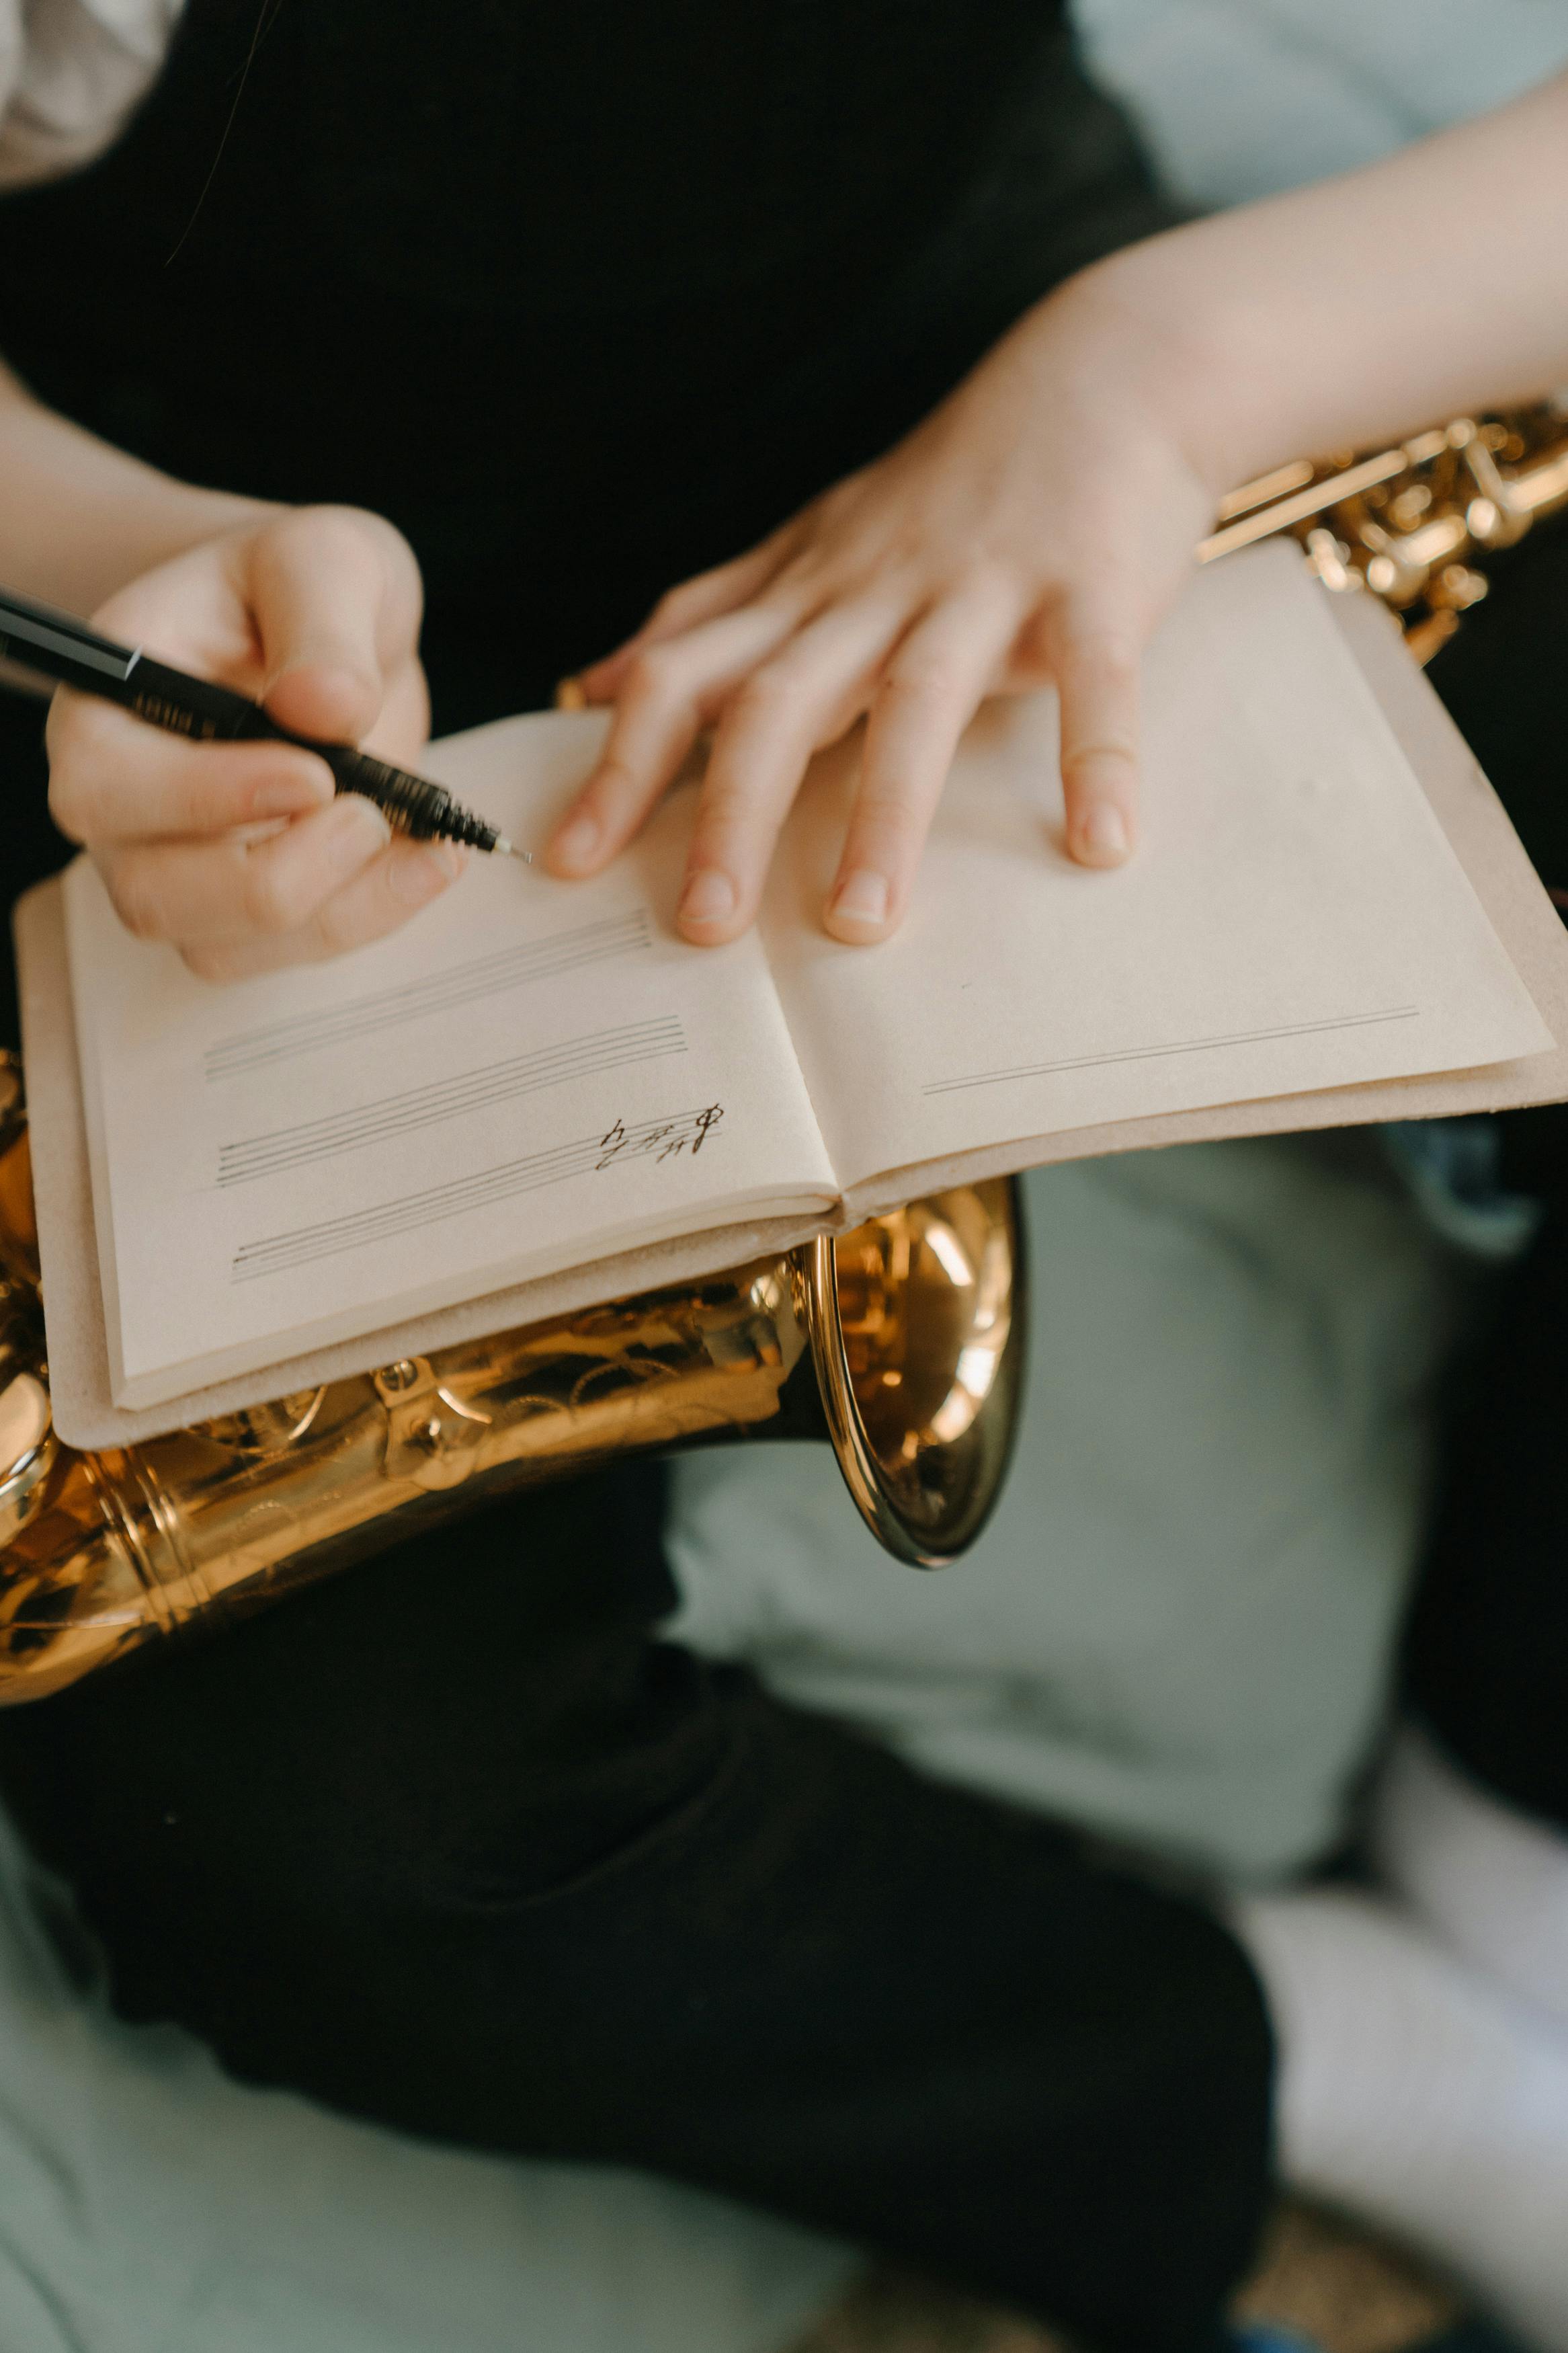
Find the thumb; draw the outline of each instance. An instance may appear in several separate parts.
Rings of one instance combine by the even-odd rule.
[[[293,731],[328,740],[358,743],[371,731],[382,709],[390,674],[414,658],[422,605],[417,567],[405,540],[381,518],[352,509],[317,508],[299,510],[258,532],[250,547],[248,601],[261,642],[265,703],[273,716]]]

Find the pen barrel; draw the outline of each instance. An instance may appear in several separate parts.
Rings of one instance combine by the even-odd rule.
[[[94,682],[93,692],[107,693],[148,723],[196,742],[293,739],[256,702],[228,688],[194,677],[150,658],[141,657],[122,682]]]
[[[229,689],[192,677],[142,657],[113,696],[146,721],[196,741],[273,740],[290,744],[322,758],[332,771],[339,791],[354,791],[374,801],[395,828],[417,839],[443,839],[486,851],[496,847],[497,831],[463,808],[443,787],[351,746],[317,740],[284,727],[259,704]]]
[[[75,690],[109,701],[169,733],[197,742],[281,741],[307,751],[327,763],[339,791],[353,791],[374,801],[394,827],[417,839],[443,839],[486,852],[507,847],[498,830],[458,802],[444,787],[343,744],[325,742],[293,731],[273,718],[259,702],[230,688],[196,677],[103,637],[78,618],[0,590],[0,656]]]

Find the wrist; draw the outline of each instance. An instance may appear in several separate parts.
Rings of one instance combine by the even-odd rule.
[[[1259,392],[1245,334],[1224,287],[1203,282],[1210,273],[1187,267],[1182,242],[1191,232],[1176,231],[1118,251],[1078,275],[1049,300],[1075,311],[1079,332],[1092,335],[1128,403],[1179,450],[1192,474],[1215,501],[1264,466],[1298,452],[1279,450],[1281,404]]]
[[[92,611],[130,583],[200,546],[254,529],[287,511],[278,503],[201,489],[146,471],[150,479],[127,487],[127,493],[97,510],[92,533],[74,553],[71,568],[79,582],[74,600],[79,609]]]
[[[205,541],[253,524],[279,511],[268,502],[190,485],[121,451],[37,402],[0,364],[0,577],[22,592],[77,612],[90,613],[129,582]]]

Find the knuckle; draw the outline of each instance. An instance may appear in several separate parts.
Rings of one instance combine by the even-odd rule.
[[[296,944],[299,961],[328,961],[346,952],[372,934],[353,930],[338,916],[323,910],[309,920]]]
[[[710,573],[695,576],[676,584],[661,595],[651,609],[647,626],[658,627],[680,623],[686,614],[702,603],[714,586],[716,575]]]
[[[1140,664],[1136,654],[1131,648],[1119,640],[1097,642],[1088,659],[1100,683],[1120,691],[1131,692],[1136,688],[1140,672]]]
[[[889,790],[874,795],[863,795],[855,815],[854,830],[857,850],[846,856],[851,862],[864,850],[873,865],[921,841],[925,828],[921,813],[899,793]]]
[[[237,976],[241,969],[231,950],[210,944],[192,945],[180,948],[181,958],[194,976],[205,982],[220,985]]]
[[[341,550],[361,552],[367,543],[380,545],[388,528],[378,516],[346,504],[326,502],[296,510],[269,527],[279,540],[308,538],[313,549]]]
[[[964,666],[955,648],[931,646],[913,649],[899,656],[889,670],[883,691],[897,703],[947,703],[956,701],[969,687]]]
[[[749,731],[773,727],[788,712],[793,698],[793,686],[787,676],[778,668],[770,666],[752,672],[739,687],[731,701],[729,716],[735,729]]]
[[[756,600],[793,622],[822,608],[836,586],[845,586],[833,553],[812,541],[795,549],[780,567],[765,597]]]
[[[700,844],[716,854],[752,837],[759,822],[756,791],[744,776],[714,776],[703,792],[703,807],[693,828],[693,858]]]
[[[273,937],[294,930],[304,918],[301,886],[290,875],[268,860],[253,855],[246,860],[242,893],[244,916],[250,928]]]
[[[584,805],[590,812],[603,819],[608,819],[642,797],[642,779],[637,770],[624,754],[613,752],[606,755],[584,796]]]
[[[48,739],[50,767],[47,795],[50,812],[58,826],[68,838],[80,843],[103,828],[102,767],[74,720],[62,723],[57,732],[52,720]]]
[[[753,805],[752,790],[742,777],[726,776],[710,779],[703,794],[700,816],[694,838],[709,845],[731,839],[745,828]]]
[[[166,829],[176,834],[199,835],[210,833],[241,818],[246,812],[239,804],[243,796],[230,792],[211,776],[195,768],[185,768],[168,780],[163,814]]]
[[[675,659],[664,647],[652,647],[637,651],[627,664],[618,701],[641,702],[660,702],[668,698],[675,682]]]
[[[899,829],[914,829],[917,820],[910,786],[906,781],[892,776],[868,779],[860,791],[856,807],[857,822],[867,821],[879,827],[889,827]]]
[[[278,561],[287,568],[303,563],[314,571],[324,565],[331,572],[365,588],[377,582],[417,593],[418,565],[403,534],[388,519],[367,509],[345,503],[324,502],[293,509],[260,527],[254,543],[265,565]]]
[[[317,910],[306,928],[306,943],[302,952],[324,958],[335,957],[405,921],[411,910],[395,900],[389,872],[379,878],[376,912],[372,915],[362,906],[356,910],[344,893],[336,894]]]
[[[85,842],[93,830],[91,797],[79,776],[72,768],[57,766],[51,769],[47,796],[49,812],[57,828],[68,839],[79,844]]]
[[[1087,771],[1110,763],[1124,770],[1136,767],[1136,751],[1130,742],[1100,734],[1091,739],[1064,746],[1060,761],[1062,776],[1070,780],[1080,776]]]
[[[1087,620],[1068,617],[1058,631],[1058,656],[1063,667],[1090,677],[1105,687],[1130,687],[1137,679],[1139,665],[1137,651],[1126,634]]]
[[[50,742],[68,745],[79,756],[104,756],[119,744],[122,750],[129,722],[124,714],[105,702],[67,691],[58,692],[51,706],[46,731]]]
[[[110,899],[123,927],[139,940],[158,940],[170,936],[167,915],[149,861],[139,859],[120,860],[106,878]]]

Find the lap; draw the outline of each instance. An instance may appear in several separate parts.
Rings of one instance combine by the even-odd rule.
[[[1114,2342],[1194,2343],[1248,2251],[1265,2178],[1268,2046],[1260,1998],[1237,1947],[1201,1909],[1092,1861],[1062,1831],[925,1779],[876,1747],[648,1633],[667,1600],[650,1481],[637,1474],[552,1491],[368,1565],[205,1644],[122,1671],[0,1723],[0,1772],[45,1849],[67,1867],[110,1952],[121,2008],[195,2026],[238,2074],[292,2084],[358,2114],[481,2147],[647,2166],[827,2225]]]

